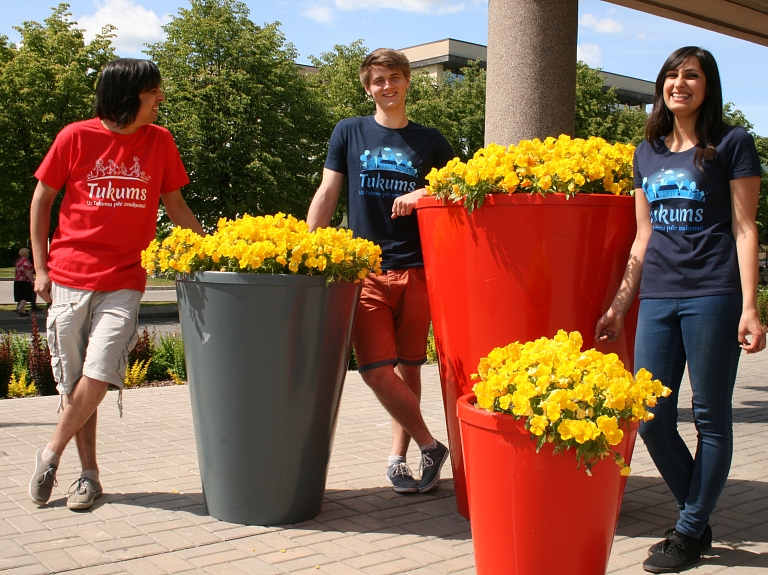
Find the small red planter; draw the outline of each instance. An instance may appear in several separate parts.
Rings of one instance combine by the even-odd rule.
[[[632,370],[637,307],[631,309],[621,336],[616,343],[596,345],[593,336],[596,322],[609,305],[620,284],[636,229],[633,197],[583,194],[567,200],[563,194],[539,195],[489,195],[481,207],[469,214],[462,204],[444,203],[434,198],[421,198],[417,207],[431,312],[439,361],[458,510],[465,518],[470,516],[466,493],[464,465],[455,405],[459,397],[472,391],[471,374],[476,372],[479,360],[496,347],[553,336],[559,329],[582,332],[585,350],[594,347],[605,353],[617,353],[628,369]]]
[[[554,455],[552,445],[545,444],[539,453],[535,452],[536,443],[520,421],[507,414],[491,413],[474,407],[475,396],[467,393],[457,403],[465,465],[468,472],[468,496],[472,514],[471,525],[477,575],[529,575],[533,574],[604,575],[607,568],[626,481],[613,459],[604,459],[592,467],[592,477],[588,476],[583,468],[577,469],[574,451]],[[639,424],[633,424],[621,443],[613,448],[630,463]]]

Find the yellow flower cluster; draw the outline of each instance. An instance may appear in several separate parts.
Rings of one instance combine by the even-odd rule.
[[[632,183],[632,167],[634,146],[620,143],[610,144],[601,138],[573,139],[565,134],[556,138],[524,140],[507,148],[493,143],[481,149],[466,164],[456,157],[440,170],[434,169],[427,175],[429,193],[443,199],[456,201],[463,200],[470,211],[481,205],[486,195],[492,193],[537,192],[543,194],[561,192],[569,196],[579,193],[597,193],[621,195],[629,195],[633,192]]]
[[[329,283],[336,281],[358,282],[370,273],[381,274],[381,248],[368,240],[354,238],[350,229],[321,228],[310,233],[307,223],[289,215],[279,213],[275,215],[254,217],[247,215],[235,220],[220,219],[215,233],[203,237],[190,230],[176,227],[168,237],[161,242],[154,240],[142,253],[142,265],[150,275],[165,275],[176,272],[209,271],[228,271],[258,273],[324,275]]]
[[[575,447],[578,463],[583,462],[588,473],[594,463],[609,455],[613,455],[623,475],[628,475],[631,469],[609,447],[621,443],[627,423],[651,419],[654,415],[646,409],[655,406],[658,397],[667,397],[671,392],[643,368],[634,376],[626,370],[616,354],[604,354],[593,349],[581,352],[583,342],[580,333],[560,330],[553,339],[543,338],[524,344],[516,343],[492,350],[486,358],[482,358],[473,379],[479,381],[473,387],[478,407],[493,412],[509,413],[518,419],[526,418],[526,427],[537,440],[539,450],[546,442],[553,443],[556,453]]]

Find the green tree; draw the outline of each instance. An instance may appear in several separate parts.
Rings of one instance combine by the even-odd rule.
[[[413,75],[408,97],[408,117],[421,124],[437,128],[451,144],[456,154],[464,160],[470,158],[476,150],[484,146],[485,113],[486,71],[476,62],[470,62],[468,66],[461,69],[458,76],[449,72],[437,79],[423,72]]]
[[[591,68],[580,60],[577,65],[575,136],[581,138],[586,138],[592,136],[599,136],[610,142],[621,142],[637,144],[644,138],[644,131],[643,126],[647,115],[641,109],[624,108],[619,106],[614,87],[605,92],[603,79],[598,70]]]
[[[28,21],[15,28],[21,35],[21,43],[17,46],[8,42],[8,37],[0,36],[0,130],[3,140],[0,150],[0,171],[4,175],[0,184],[0,217],[3,221],[0,231],[0,246],[5,247],[14,244],[25,244],[29,235],[29,207],[35,184],[34,173],[60,130],[69,123],[93,116],[93,96],[98,72],[105,63],[114,57],[111,41],[111,28],[107,27],[94,40],[86,44],[82,32],[71,19],[67,4],[61,3],[43,23]],[[53,221],[57,221],[57,210],[54,210]]]
[[[334,125],[345,118],[369,115],[373,114],[375,110],[375,102],[367,95],[363,86],[359,79],[359,70],[362,63],[369,51],[360,39],[347,46],[343,45],[334,45],[333,51],[322,53],[320,57],[310,56],[310,60],[317,69],[316,73],[307,76],[310,83],[320,94],[327,106]]]
[[[733,103],[729,102],[723,106],[723,112],[725,121],[732,125],[742,126],[748,130],[754,139],[763,169],[757,217],[757,222],[760,245],[768,245],[768,172],[765,171],[768,166],[768,137],[759,136],[755,133],[753,124],[747,120],[746,116],[740,110],[733,108]]]
[[[284,211],[303,218],[318,183],[330,130],[328,115],[294,62],[297,54],[293,46],[286,43],[277,23],[258,26],[248,19],[249,10],[244,3],[234,0],[190,0],[190,9],[180,9],[178,16],[165,26],[167,40],[150,46],[147,52],[161,69],[167,101],[159,121],[173,133],[192,182],[185,189],[185,199],[204,226],[211,229],[221,216],[232,218],[247,212],[254,215]]]

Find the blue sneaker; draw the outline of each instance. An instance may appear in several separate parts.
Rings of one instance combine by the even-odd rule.
[[[422,451],[422,457],[420,467],[421,477],[418,487],[418,493],[425,493],[431,490],[437,483],[440,477],[442,467],[447,459],[449,454],[448,448],[438,441],[436,447],[430,450],[426,450]]]
[[[386,478],[392,483],[394,491],[400,493],[414,493],[419,491],[419,484],[414,478],[410,469],[405,462],[399,462],[389,466]]]

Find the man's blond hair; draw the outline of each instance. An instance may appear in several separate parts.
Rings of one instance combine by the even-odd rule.
[[[377,66],[398,70],[403,74],[406,79],[410,80],[411,74],[410,62],[406,56],[401,52],[393,49],[385,48],[379,48],[368,54],[362,64],[359,72],[360,80],[366,88],[369,86],[372,67]]]

